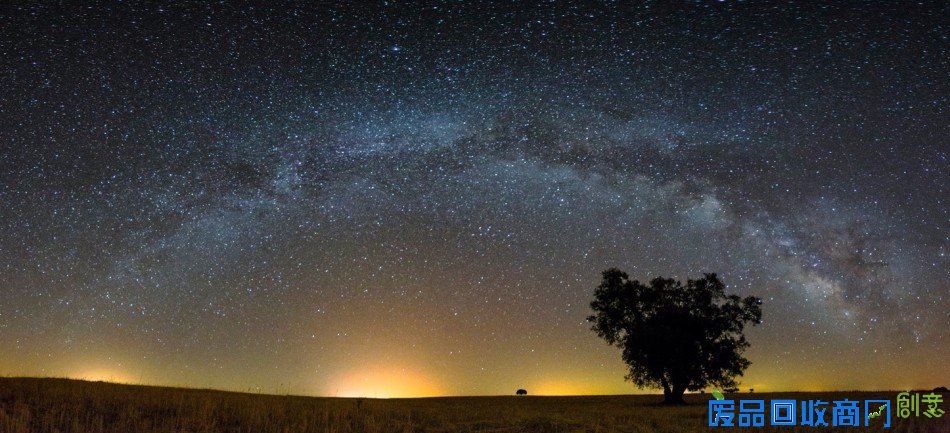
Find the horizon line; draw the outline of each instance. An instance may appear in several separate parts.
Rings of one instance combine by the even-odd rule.
[[[389,400],[408,399],[506,397],[522,398],[529,397],[600,397],[623,396],[662,396],[663,392],[625,393],[582,394],[529,394],[520,396],[513,393],[507,394],[471,394],[467,395],[459,394],[453,395],[449,394],[436,396],[406,396],[390,397],[368,396],[343,396],[296,394],[291,393],[281,394],[269,392],[257,392],[224,388],[200,387],[120,382],[113,381],[53,376],[12,376],[0,375],[0,379],[16,380],[20,379],[43,380],[61,380],[94,384],[98,383],[111,385],[203,391],[282,397],[317,398],[350,399],[368,399]],[[933,391],[942,386],[942,384],[932,388],[924,389],[881,389],[869,390],[859,389],[837,390],[771,390],[758,392],[752,391],[739,391],[727,394],[761,394],[814,393],[846,393],[850,392],[871,393],[924,391]],[[708,392],[688,391],[683,395],[712,395]]]

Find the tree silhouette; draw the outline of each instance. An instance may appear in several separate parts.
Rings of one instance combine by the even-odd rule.
[[[520,396],[521,395],[527,395],[527,391],[524,389],[518,389],[516,392],[516,394]]]
[[[742,298],[724,293],[724,285],[715,274],[706,274],[699,280],[688,280],[685,285],[673,279],[655,278],[647,285],[631,279],[623,271],[613,268],[603,272],[603,280],[596,290],[591,306],[595,314],[588,317],[594,332],[610,344],[622,349],[622,359],[630,367],[626,378],[641,387],[663,387],[665,404],[682,404],[685,390],[698,390],[711,385],[725,389],[736,387],[735,376],[740,376],[751,363],[741,355],[749,345],[743,334],[745,323],[761,324],[761,300],[753,296]]]

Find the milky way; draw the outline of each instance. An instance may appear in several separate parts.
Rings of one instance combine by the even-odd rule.
[[[443,2],[426,6],[297,5],[274,9],[195,5],[0,6],[0,374],[53,376],[322,395],[507,394],[522,386],[534,393],[633,393],[617,351],[596,338],[584,320],[601,271],[616,265],[640,280],[660,275],[686,279],[717,271],[733,292],[763,297],[764,323],[749,333],[752,367],[740,382],[762,390],[932,387],[950,380],[940,360],[950,357],[947,177],[948,7],[938,2],[836,6],[723,2],[563,8],[548,4],[514,6]]]

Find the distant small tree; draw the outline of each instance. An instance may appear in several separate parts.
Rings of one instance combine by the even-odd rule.
[[[527,391],[524,389],[519,389],[516,391],[516,395],[520,395],[519,396],[523,395],[527,395]]]
[[[751,363],[741,355],[749,345],[743,334],[745,323],[761,324],[761,300],[753,296],[742,298],[736,295],[726,295],[724,285],[715,274],[706,274],[699,280],[687,280],[685,285],[673,279],[655,278],[648,285],[629,279],[627,274],[617,269],[603,271],[602,283],[597,287],[591,307],[595,313],[586,319],[593,323],[592,330],[609,343],[622,349],[622,358],[629,368],[626,378],[641,387],[655,386],[663,388],[665,404],[681,404],[685,390],[698,390],[711,385],[727,390],[736,386],[735,376],[740,376]]]
[[[752,388],[750,388],[749,391],[750,393],[754,393],[754,389]]]

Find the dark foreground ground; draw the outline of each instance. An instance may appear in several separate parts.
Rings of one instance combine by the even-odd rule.
[[[0,378],[0,433],[43,432],[123,433],[146,432],[221,432],[274,433],[309,432],[321,433],[428,432],[700,432],[706,431],[783,432],[859,431],[864,432],[950,432],[950,413],[939,419],[920,418],[897,419],[889,430],[876,427],[844,428],[772,427],[744,428],[706,427],[707,396],[687,395],[688,407],[665,407],[657,405],[658,396],[510,397],[467,397],[412,399],[365,399],[319,398],[247,394],[216,391],[122,385],[59,379]],[[879,393],[831,393],[755,394],[755,398],[768,400],[777,398],[834,400],[843,398],[856,399],[885,398],[894,401],[897,392]],[[735,398],[748,399],[746,394]]]

